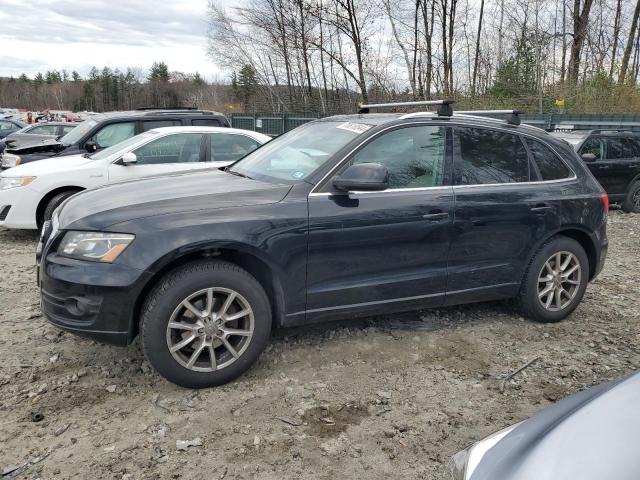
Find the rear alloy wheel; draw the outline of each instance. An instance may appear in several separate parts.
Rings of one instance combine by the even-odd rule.
[[[524,315],[535,320],[547,323],[560,321],[570,314],[578,305],[582,299],[588,282],[589,270],[589,263],[588,258],[583,248],[576,240],[562,236],[557,236],[548,241],[536,254],[531,261],[523,280],[520,293],[520,301]]]
[[[622,205],[623,210],[628,213],[640,213],[640,181],[636,181],[630,188],[624,201]]]
[[[577,258],[573,253],[565,251],[554,253],[545,263],[539,274],[538,281],[538,298],[542,306],[546,309],[553,312],[560,311],[568,306],[576,296],[580,283],[582,271],[580,264]]]
[[[232,381],[243,373],[256,361],[268,342],[271,328],[271,311],[269,299],[259,282],[247,272],[236,265],[223,261],[203,260],[186,264],[168,273],[150,293],[142,308],[141,331],[143,350],[150,363],[166,379],[181,386],[192,388],[201,388],[219,385]]]

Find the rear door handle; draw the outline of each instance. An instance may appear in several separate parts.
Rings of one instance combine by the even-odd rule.
[[[423,215],[423,218],[429,221],[434,221],[443,220],[449,218],[449,213],[445,212],[441,212],[437,213],[432,213]]]
[[[531,211],[535,213],[541,214],[546,212],[547,211],[552,209],[553,207],[549,205],[543,204],[536,204],[535,206],[531,207]]]

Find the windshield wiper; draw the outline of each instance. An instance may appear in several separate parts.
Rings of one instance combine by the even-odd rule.
[[[91,158],[91,155],[88,153],[83,153],[81,156],[84,158]]]
[[[245,174],[235,171],[230,170],[229,167],[227,167],[223,170],[227,173],[237,176],[249,179],[253,179],[251,177]]]

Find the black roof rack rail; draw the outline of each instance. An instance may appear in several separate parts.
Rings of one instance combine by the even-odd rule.
[[[363,114],[369,113],[370,109],[387,108],[393,108],[415,106],[432,105],[437,107],[437,114],[440,116],[446,116],[450,117],[453,113],[451,105],[456,101],[452,99],[446,99],[444,100],[416,101],[392,103],[374,104],[364,104],[359,107],[358,113]]]
[[[506,122],[511,125],[520,125],[521,123],[520,114],[519,110],[508,109],[504,110],[479,110],[457,111],[454,113],[459,114],[474,115],[491,114],[506,114]]]
[[[173,111],[178,110],[197,110],[197,107],[181,106],[177,106],[175,107],[141,107],[134,109],[137,111],[144,111],[165,110]]]

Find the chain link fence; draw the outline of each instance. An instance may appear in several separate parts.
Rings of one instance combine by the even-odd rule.
[[[538,127],[548,131],[560,130],[565,131],[601,129],[640,131],[640,115],[600,115],[578,114],[520,114],[522,123]],[[305,123],[315,120],[322,117],[319,113],[309,112],[299,113],[232,113],[231,118],[232,127],[237,128],[257,131],[272,136],[277,136]],[[483,116],[501,118],[505,115],[484,113]]]

